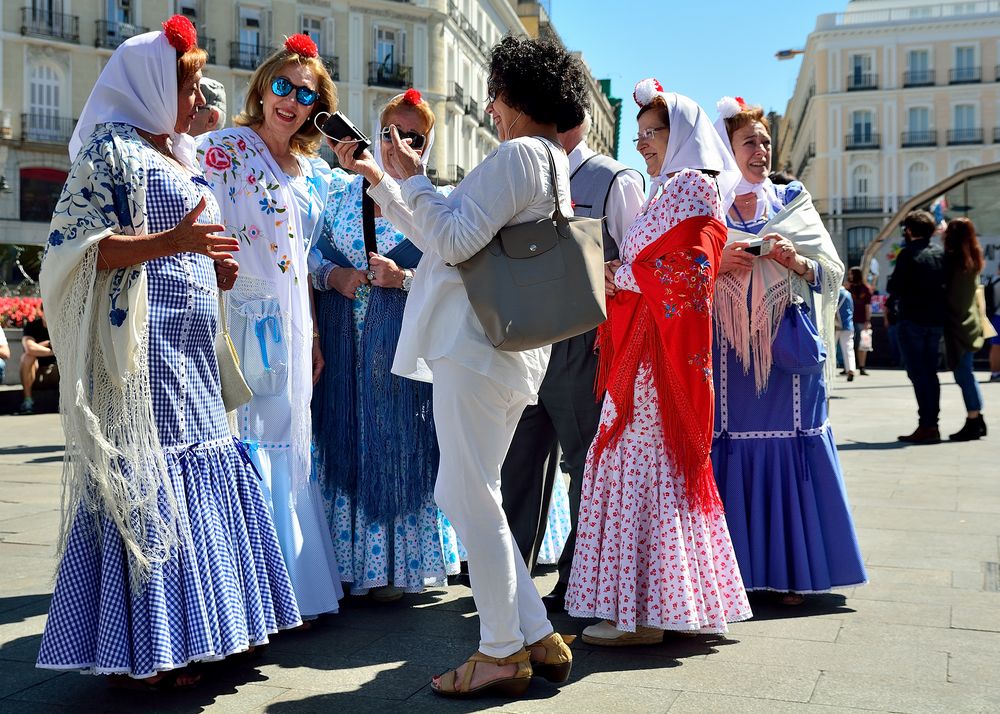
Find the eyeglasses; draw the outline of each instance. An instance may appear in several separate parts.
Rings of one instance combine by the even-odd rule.
[[[639,131],[636,137],[632,139],[633,143],[637,145],[641,140],[649,140],[653,138],[656,132],[664,130],[668,130],[668,127],[660,127],[656,128],[651,128]]]
[[[415,150],[419,150],[423,148],[425,143],[425,135],[415,132],[406,132],[400,131],[397,127],[397,132],[401,140],[411,139],[410,147]],[[380,136],[382,141],[388,143],[392,141],[390,126],[384,126],[381,130]]]
[[[295,98],[298,103],[305,106],[309,106],[313,105],[318,97],[318,91],[307,87],[294,85],[287,77],[279,76],[272,81],[271,88],[272,93],[279,97],[286,97],[295,89]]]
[[[487,95],[486,99],[486,103],[488,104],[492,104],[495,102],[496,98],[496,94],[493,92],[489,92]]]

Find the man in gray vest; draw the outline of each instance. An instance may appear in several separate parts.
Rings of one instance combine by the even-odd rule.
[[[553,345],[548,370],[539,391],[538,403],[526,408],[519,423],[502,469],[501,483],[503,504],[514,539],[530,569],[534,566],[545,531],[551,493],[555,478],[559,477],[559,448],[571,480],[569,487],[570,515],[573,528],[559,561],[559,581],[551,594],[543,598],[549,611],[561,611],[571,569],[583,474],[587,453],[598,428],[601,405],[593,393],[598,360],[593,350],[596,330]],[[589,113],[581,125],[558,136],[568,155],[571,174],[571,192],[576,216],[604,218],[604,249],[606,261],[617,260],[619,245],[644,201],[644,181],[641,174],[609,157],[597,154],[587,146],[585,139],[590,127]]]
[[[191,123],[188,134],[192,136],[198,136],[205,133],[225,128],[227,120],[226,113],[226,95],[224,86],[216,80],[204,76],[200,82],[200,88],[205,99],[205,104],[199,107],[195,118]]]

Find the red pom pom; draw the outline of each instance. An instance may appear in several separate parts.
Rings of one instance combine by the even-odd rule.
[[[734,97],[737,102],[739,106],[741,111],[747,110],[748,106],[744,100],[741,96]]]
[[[654,79],[654,85],[657,92],[664,92],[664,88],[658,80]]]
[[[319,56],[318,48],[314,41],[307,35],[303,34],[296,34],[287,38],[284,45],[285,49],[306,58],[315,58]]]
[[[197,31],[193,24],[186,16],[178,14],[173,16],[162,24],[163,30],[168,41],[178,52],[185,53],[189,51],[197,45]]]
[[[420,92],[414,88],[409,88],[403,95],[403,101],[408,104],[415,106],[421,103],[422,99],[422,96]]]

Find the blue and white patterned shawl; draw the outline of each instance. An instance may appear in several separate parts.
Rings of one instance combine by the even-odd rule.
[[[126,124],[99,124],[75,158],[53,216],[39,280],[52,343],[60,365],[60,409],[67,445],[64,466],[64,521],[60,543],[63,547],[74,517],[81,507],[109,518],[117,526],[127,550],[133,587],[141,586],[155,564],[165,562],[187,537],[183,536],[154,419],[149,383],[146,267],[142,264],[113,270],[98,270],[98,243],[109,235],[141,235],[146,233],[146,153],[153,150]]]

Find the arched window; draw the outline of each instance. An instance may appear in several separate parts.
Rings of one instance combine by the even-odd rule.
[[[861,227],[855,227],[847,229],[847,242],[846,246],[847,252],[847,267],[860,265],[865,250],[877,234],[878,228],[866,226]]]
[[[930,168],[923,162],[917,162],[909,166],[907,173],[907,196],[911,197],[924,190],[930,186]]]
[[[967,159],[961,159],[955,163],[953,169],[952,173],[959,173],[957,172],[973,167],[973,162]]]
[[[29,167],[20,169],[20,221],[39,221],[48,223],[51,219],[55,207],[67,177],[67,172],[62,170],[38,167]]]

